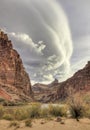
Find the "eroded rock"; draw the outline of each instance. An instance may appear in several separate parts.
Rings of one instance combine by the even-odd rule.
[[[0,88],[5,90],[5,94],[10,95],[12,100],[14,100],[16,98],[18,100],[26,100],[32,97],[33,95],[32,91],[31,86],[30,80],[28,75],[27,72],[26,72],[21,59],[19,54],[18,53],[14,48],[13,50],[13,46],[11,40],[10,41],[8,37],[6,33],[5,35],[4,32],[0,30]],[[7,97],[3,96],[4,94],[0,96],[5,98]]]

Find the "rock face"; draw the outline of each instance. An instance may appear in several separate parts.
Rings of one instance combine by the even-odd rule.
[[[32,89],[34,93],[34,98],[38,101],[45,103],[53,101],[53,103],[56,99],[56,95],[57,89],[59,84],[57,79],[55,79],[52,83],[48,84],[47,85],[38,83],[32,86]]]
[[[85,67],[77,72],[70,78],[64,82],[62,84],[61,82],[57,91],[57,99],[63,100],[69,96],[69,92],[71,88],[72,89],[74,90],[74,93],[84,93],[84,94],[88,92],[90,92],[90,60]]]
[[[4,32],[0,30],[0,88],[3,89],[3,94],[5,90],[5,94],[0,95],[0,96],[5,98],[7,96],[3,96],[7,93],[11,98],[12,99],[16,98],[17,99],[22,99],[26,97],[28,98],[32,96],[32,93],[30,80],[28,74],[26,72],[21,59],[20,56],[17,51],[13,49],[12,43],[8,38],[7,34],[4,34]]]
[[[46,84],[37,83],[32,86],[32,90],[36,93],[42,93],[40,92],[45,93],[46,91],[46,94],[49,90],[57,88],[57,87],[59,83],[57,79],[54,80],[54,81],[49,84],[46,85]]]
[[[80,93],[81,95],[84,94],[88,94],[86,93],[90,92],[90,60],[85,67],[74,74],[72,77],[65,81],[60,83],[59,84],[57,80],[56,80],[50,84],[48,85],[36,84],[32,87],[34,87],[33,90],[35,93],[36,99],[39,99],[39,101],[44,102],[48,102],[63,101],[66,99],[67,99],[67,97],[71,95],[69,94],[73,92],[73,94]]]

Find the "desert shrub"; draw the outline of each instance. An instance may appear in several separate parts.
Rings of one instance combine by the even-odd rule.
[[[85,107],[84,103],[85,105],[85,103],[82,96],[81,97],[81,93],[76,93],[76,90],[70,87],[68,91],[68,99],[67,103],[69,107],[70,115],[71,113],[72,118],[75,118],[78,122],[79,120],[79,118],[83,117],[85,113],[84,105]]]
[[[79,120],[79,118],[83,117],[85,113],[84,104],[82,100],[77,98],[74,98],[69,104],[70,114],[71,112],[72,117],[78,120]]]
[[[10,114],[4,114],[3,117],[3,119],[8,120],[13,120],[15,118]]]
[[[20,126],[19,122],[15,121],[14,121],[10,122],[9,128],[10,127],[12,127],[19,128]]]
[[[1,104],[4,106],[8,106],[8,101],[6,100]]]
[[[36,118],[40,117],[40,115],[41,105],[39,104],[32,104],[30,108],[29,107],[27,111],[28,111],[29,118]]]
[[[6,100],[0,97],[0,103],[4,102]]]
[[[90,104],[90,94],[86,94],[83,98],[83,99],[86,104]]]
[[[70,110],[72,117],[77,119],[83,117],[84,115],[83,111],[84,109],[82,105],[70,105]]]
[[[28,127],[32,127],[32,120],[31,119],[27,119],[25,122],[25,126]]]
[[[27,105],[29,103],[25,102],[17,102],[16,101],[15,106],[20,106]]]
[[[88,118],[90,118],[90,105],[86,104],[84,107],[85,111],[84,116]]]
[[[14,109],[11,107],[5,107],[5,114],[9,114],[14,116]]]
[[[49,109],[47,108],[42,108],[40,112],[40,117],[44,118],[45,116],[45,118],[49,116]]]
[[[3,106],[0,106],[0,118],[1,120],[4,114],[5,110]]]
[[[26,105],[28,103],[22,102],[17,102],[4,100],[2,99],[3,100],[2,105],[5,106],[19,106]]]
[[[64,107],[56,106],[50,105],[48,109],[49,109],[49,114],[56,117],[59,116],[65,116],[66,115],[66,111]]]
[[[18,110],[17,108],[14,112],[14,119],[17,120],[24,120],[28,118],[28,114],[26,110],[18,108]]]
[[[8,101],[7,104],[7,106],[17,106],[17,104],[16,103],[12,101]]]

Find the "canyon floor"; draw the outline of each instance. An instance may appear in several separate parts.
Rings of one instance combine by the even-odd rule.
[[[60,122],[56,122],[55,119],[49,121],[47,120],[41,119],[37,119],[33,120],[32,125],[32,127],[26,127],[23,121],[18,123],[21,125],[20,126],[20,128],[10,127],[9,128],[10,122],[11,121],[0,120],[0,130],[17,130],[15,129],[22,130],[51,130],[49,129],[56,130],[61,130],[59,129],[64,130],[90,130],[90,119],[84,118],[85,119],[81,119],[78,123],[75,119],[65,119],[65,124],[60,124]]]

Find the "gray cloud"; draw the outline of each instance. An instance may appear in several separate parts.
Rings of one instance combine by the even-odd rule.
[[[72,36],[73,36],[73,40],[77,38],[82,37],[82,36],[90,34],[90,21],[89,23],[90,19],[90,12],[89,14],[90,10],[90,0],[67,0],[69,1],[65,0],[56,0],[60,2],[60,5],[61,3],[68,17],[71,28]]]
[[[71,36],[69,27],[68,22],[66,16],[61,7],[55,0],[8,0],[2,0],[4,1],[0,1],[0,24],[1,28],[5,28],[9,35],[9,36],[13,41],[14,42],[14,46],[19,52],[20,53],[24,63],[27,70],[30,74],[32,81],[40,82],[44,82],[51,81],[56,77],[61,80],[62,80],[62,74],[64,76],[63,77],[67,77],[71,68],[70,65],[70,60],[72,53],[72,49],[73,51]]]
[[[88,60],[90,60],[90,0],[67,0],[69,1],[65,0],[56,0],[61,3],[66,13],[69,20],[69,22],[72,34],[72,37],[74,49],[71,61],[71,64],[73,73],[79,69],[82,69],[80,68],[84,67]]]
[[[48,82],[54,80],[54,78],[57,78],[61,80],[64,80],[76,71],[81,68],[86,64],[87,60],[90,60],[90,13],[89,15],[90,9],[90,0],[56,0],[7,0],[4,0],[0,1],[0,27],[7,31],[8,33],[10,38],[12,39],[14,46],[18,51],[20,53],[26,68],[32,80],[32,82]],[[73,44],[74,50],[72,55],[72,41],[73,40]],[[61,3],[65,12],[65,14],[63,11],[60,5]],[[69,21],[69,25],[67,20],[66,15],[67,15]],[[71,28],[72,37],[71,41],[71,38],[70,30]],[[72,58],[70,62],[71,54]],[[70,24],[70,29],[69,28]]]

